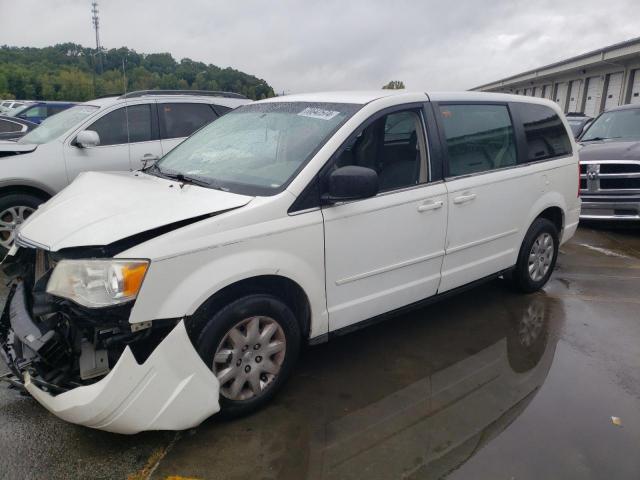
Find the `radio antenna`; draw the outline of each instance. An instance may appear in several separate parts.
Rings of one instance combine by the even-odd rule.
[[[103,73],[103,65],[101,52],[102,50],[100,43],[99,31],[99,27],[100,23],[99,18],[98,1],[93,1],[91,5],[92,21],[93,27],[95,31],[96,43],[96,56],[98,56],[99,68],[99,74]]]

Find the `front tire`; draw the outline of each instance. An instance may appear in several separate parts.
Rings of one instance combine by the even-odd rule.
[[[37,209],[39,205],[47,201],[40,197],[34,195],[21,193],[11,193],[0,197],[0,252],[3,256],[10,249],[14,242],[17,228]]]
[[[221,414],[227,418],[245,415],[259,409],[271,399],[282,386],[290,374],[300,351],[301,335],[299,325],[291,309],[283,302],[274,296],[265,294],[257,294],[243,297],[231,303],[214,314],[205,324],[197,339],[197,349],[203,360],[213,371],[220,383],[220,394]]]
[[[520,250],[517,263],[511,275],[512,282],[517,289],[525,293],[532,293],[542,288],[548,281],[554,269],[559,248],[559,234],[554,224],[545,218],[537,218],[532,224],[526,234]]]

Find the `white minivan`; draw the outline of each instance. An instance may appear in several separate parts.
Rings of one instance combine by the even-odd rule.
[[[197,132],[151,167],[137,172],[83,173],[71,185],[36,211],[24,224],[4,266],[15,278],[1,321],[0,350],[14,375],[10,382],[25,389],[53,414],[71,422],[114,432],[133,433],[146,429],[189,429],[218,411],[229,417],[247,413],[267,403],[290,374],[302,345],[322,342],[336,335],[440,298],[484,280],[504,276],[525,293],[540,289],[551,276],[560,245],[575,233],[580,212],[578,158],[570,129],[556,103],[537,98],[483,93],[416,93],[385,91],[325,93],[279,97],[242,106]]]

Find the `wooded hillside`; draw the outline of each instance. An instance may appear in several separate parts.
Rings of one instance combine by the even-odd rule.
[[[185,58],[177,62],[169,53],[142,54],[126,47],[104,50],[100,56],[95,56],[95,50],[71,42],[43,48],[0,46],[0,98],[36,99],[82,101],[112,93],[122,93],[124,89],[123,62],[126,75],[127,91],[150,89],[180,89],[221,90],[241,93],[252,99],[259,99],[275,96],[272,87],[264,80],[231,68],[223,68]]]

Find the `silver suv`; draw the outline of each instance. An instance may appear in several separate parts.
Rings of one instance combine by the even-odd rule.
[[[17,141],[0,142],[0,249],[7,249],[12,245],[16,228],[42,203],[65,187],[81,172],[104,170],[137,170],[163,156],[196,130],[236,107],[251,102],[245,97],[235,93],[192,91],[164,91],[152,90],[132,92],[125,95],[96,99],[68,109],[43,122],[40,126]]]

